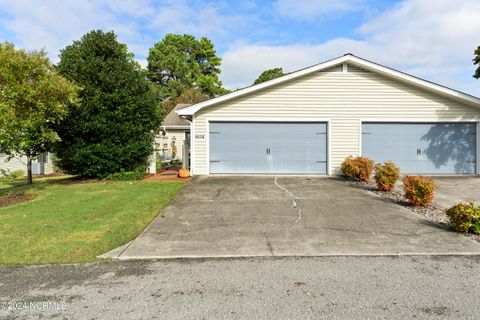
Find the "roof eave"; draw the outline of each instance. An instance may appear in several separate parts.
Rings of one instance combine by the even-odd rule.
[[[478,108],[480,108],[480,99],[470,95],[413,76],[378,64],[350,54],[345,55],[289,74],[263,83],[235,91],[231,93],[177,110],[177,114],[181,116],[192,116],[197,112],[203,108],[219,104],[226,101],[248,94],[262,90],[276,85],[285,82],[319,71],[324,70],[339,64],[348,63],[386,76],[418,87]]]
[[[190,129],[190,125],[161,125],[161,128],[168,129]]]
[[[323,63],[288,74],[284,76],[255,85],[242,89],[233,92],[225,95],[196,104],[190,106],[176,111],[178,115],[183,116],[192,115],[205,107],[210,106],[242,96],[251,93],[256,92],[299,77],[328,68],[348,60],[349,54],[341,57],[327,61]]]
[[[394,69],[387,67],[378,64],[352,55],[347,62],[351,63],[352,65],[360,67],[364,69],[378,73],[394,79],[398,81],[408,83],[415,86],[440,95],[480,108],[480,99],[478,98],[438,84],[422,79],[416,77]]]

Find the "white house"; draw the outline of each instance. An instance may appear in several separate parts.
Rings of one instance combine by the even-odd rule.
[[[339,173],[341,162],[350,155],[365,155],[379,163],[390,159],[400,166],[402,173],[444,174],[479,174],[480,99],[475,97],[407,74],[352,55],[347,54],[341,57],[312,66],[270,81],[239,90],[223,96],[176,110],[178,115],[191,121],[191,174],[196,175],[221,174],[334,174]]]
[[[190,104],[178,104],[164,119],[161,125],[160,134],[155,139],[156,156],[167,160],[176,159],[184,162],[184,143],[190,144],[190,122],[178,115],[176,111],[188,106]]]
[[[25,156],[16,156],[10,159],[4,154],[0,154],[0,169],[12,172],[13,171],[20,170],[24,171],[25,175],[27,174],[27,161]],[[43,175],[50,174],[54,172],[54,168],[52,163],[51,154],[46,153],[41,155],[37,160],[32,160],[32,175]]]

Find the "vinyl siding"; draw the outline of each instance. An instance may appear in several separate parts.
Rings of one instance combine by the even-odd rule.
[[[22,170],[26,175],[27,171],[27,162],[26,157],[22,156],[16,156],[7,161],[7,157],[0,153],[0,169],[9,171]],[[44,164],[44,174],[50,174],[54,172],[54,170],[51,158],[51,154],[48,154],[48,158],[47,163]],[[36,166],[39,166],[38,161],[34,160],[32,163],[32,171],[35,173]]]
[[[7,161],[7,157],[3,155],[0,155],[0,169],[6,170],[9,171],[22,170],[26,172],[26,165],[27,165],[25,157],[14,157]]]
[[[330,120],[330,173],[338,173],[340,165],[344,158],[350,155],[360,155],[360,124],[362,120],[379,121],[480,121],[480,109],[464,105],[441,96],[420,89],[411,85],[368,71],[349,65],[348,72],[342,72],[342,68],[336,67],[300,78],[254,93],[201,110],[194,117],[194,130],[193,170],[194,174],[208,174],[208,139],[207,124],[208,120],[247,121],[319,121]]]

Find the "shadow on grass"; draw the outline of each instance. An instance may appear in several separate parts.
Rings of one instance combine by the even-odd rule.
[[[100,181],[96,179],[87,179],[73,176],[65,175],[60,176],[56,176],[46,177],[34,178],[32,184],[27,184],[26,180],[17,181],[3,184],[2,188],[0,188],[0,196],[10,196],[14,194],[30,193],[34,193],[37,191],[42,191],[49,186],[54,185],[83,184],[84,183],[92,183]]]

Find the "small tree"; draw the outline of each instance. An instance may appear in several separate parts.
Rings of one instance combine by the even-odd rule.
[[[255,85],[261,83],[278,78],[285,75],[282,68],[272,68],[274,69],[269,69],[262,72],[260,76],[255,80],[253,84]]]
[[[68,112],[67,104],[74,104],[75,99],[78,89],[74,83],[57,74],[44,51],[36,51],[28,52],[24,50],[16,50],[12,44],[6,43],[0,43],[0,151],[10,156],[17,155],[27,156],[27,183],[32,184],[32,161],[42,153],[51,151],[52,144],[60,139],[53,127],[66,116]]]
[[[200,90],[191,88],[184,91],[180,96],[169,99],[163,102],[163,108],[165,115],[172,111],[175,106],[179,104],[193,104],[205,101],[209,99],[209,97],[201,92]]]
[[[56,144],[57,163],[60,168],[67,172],[85,177],[104,178],[110,174],[123,170],[132,171],[146,165],[147,160],[153,151],[153,140],[159,129],[161,118],[159,96],[155,86],[146,79],[146,73],[133,59],[133,55],[129,54],[126,45],[119,43],[114,32],[104,32],[99,30],[90,32],[61,51],[58,69],[61,74],[82,86],[81,99],[81,108],[74,108],[59,126],[58,133],[62,140]]]

